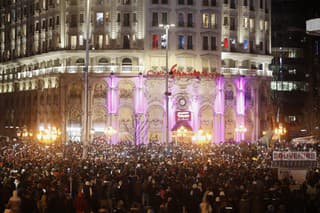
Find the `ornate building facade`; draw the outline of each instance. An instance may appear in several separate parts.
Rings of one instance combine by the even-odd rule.
[[[256,140],[261,136],[262,131],[270,128],[272,109],[270,98],[270,84],[272,73],[267,67],[271,60],[270,51],[270,0],[255,1],[251,0],[178,0],[174,1],[162,0],[92,0],[90,8],[90,41],[88,115],[89,129],[93,129],[91,138],[101,135],[107,127],[112,127],[118,131],[110,138],[113,143],[124,141],[135,143],[163,142],[165,138],[166,118],[165,96],[166,44],[169,50],[168,61],[173,70],[169,83],[169,116],[170,140],[173,140],[174,133],[180,126],[184,126],[194,133],[201,129],[212,134],[212,142],[219,142],[229,140]],[[84,106],[84,65],[86,33],[86,1],[82,0],[1,0],[0,45],[1,60],[0,71],[0,131],[4,134],[15,134],[16,129],[24,127],[36,132],[39,126],[56,126],[62,131],[62,140],[83,140]],[[167,39],[163,28],[159,24],[176,24],[170,30]],[[239,127],[246,126],[246,134],[234,131]]]

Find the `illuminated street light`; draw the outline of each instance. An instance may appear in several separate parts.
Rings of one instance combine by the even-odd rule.
[[[245,126],[241,125],[237,127],[236,126],[235,131],[237,135],[238,142],[242,140],[244,140],[245,136],[246,131],[247,133],[247,128]]]
[[[187,136],[188,130],[183,126],[181,126],[177,131],[177,137],[180,138],[181,137],[182,138],[182,142],[184,142],[184,137]]]
[[[169,30],[171,27],[175,27],[175,25],[173,24],[169,24],[163,25],[165,24],[160,24],[159,26],[160,28],[164,28],[166,33],[166,70],[165,87],[166,105],[166,143],[168,146],[169,140],[169,98],[170,94],[168,90],[168,83],[169,73],[168,62],[168,58],[169,34]]]
[[[287,131],[285,127],[283,127],[283,126],[280,122],[279,127],[275,128],[274,132],[278,137],[279,142],[281,142],[281,136],[286,134]]]
[[[110,126],[106,128],[104,132],[105,134],[108,138],[108,144],[111,144],[111,137],[118,132],[111,126]]]
[[[61,132],[58,128],[49,126],[48,128],[39,127],[39,131],[36,137],[37,137],[38,141],[45,144],[50,144],[54,142],[61,136]]]
[[[193,142],[201,145],[206,144],[208,144],[212,139],[212,135],[210,133],[206,132],[201,129],[193,136],[192,135],[192,140]]]

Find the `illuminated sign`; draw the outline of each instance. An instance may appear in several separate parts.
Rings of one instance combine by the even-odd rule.
[[[191,119],[191,112],[189,111],[176,111],[176,121],[190,121]]]
[[[170,73],[172,77],[203,77],[214,78],[214,79],[220,76],[222,75],[218,73],[209,73],[205,71],[203,71],[201,72],[196,70],[189,72],[178,71],[176,68],[177,66],[177,64],[176,64],[172,66],[170,70]],[[166,74],[166,72],[162,71],[156,71],[151,70],[147,71],[147,76],[165,76]]]
[[[284,152],[274,151],[273,154],[273,161],[316,161],[316,152]]]

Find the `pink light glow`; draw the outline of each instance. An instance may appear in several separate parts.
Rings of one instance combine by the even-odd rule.
[[[107,103],[109,113],[111,113],[113,114],[117,112],[117,104],[118,106],[117,99],[117,94],[116,90],[117,80],[111,75],[109,79],[109,83],[108,98],[108,105]]]
[[[218,114],[223,114],[224,112],[224,104],[223,87],[223,83],[222,78],[218,78],[217,85],[217,90],[218,90],[215,102],[214,105],[215,103],[215,113]]]
[[[142,75],[139,75],[138,79],[136,81],[136,86],[135,103],[135,112],[139,114],[144,113],[144,109],[146,105],[144,99],[143,94],[144,80]]]
[[[244,91],[245,93],[244,88],[245,82],[244,78],[241,77],[237,83],[238,88],[237,95],[237,111],[238,115],[244,115],[245,113],[245,96]]]

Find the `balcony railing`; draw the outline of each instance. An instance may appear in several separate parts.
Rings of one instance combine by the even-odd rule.
[[[239,68],[221,68],[221,74],[226,75],[236,75],[253,76],[265,76],[272,77],[272,71],[268,70],[253,69]]]

